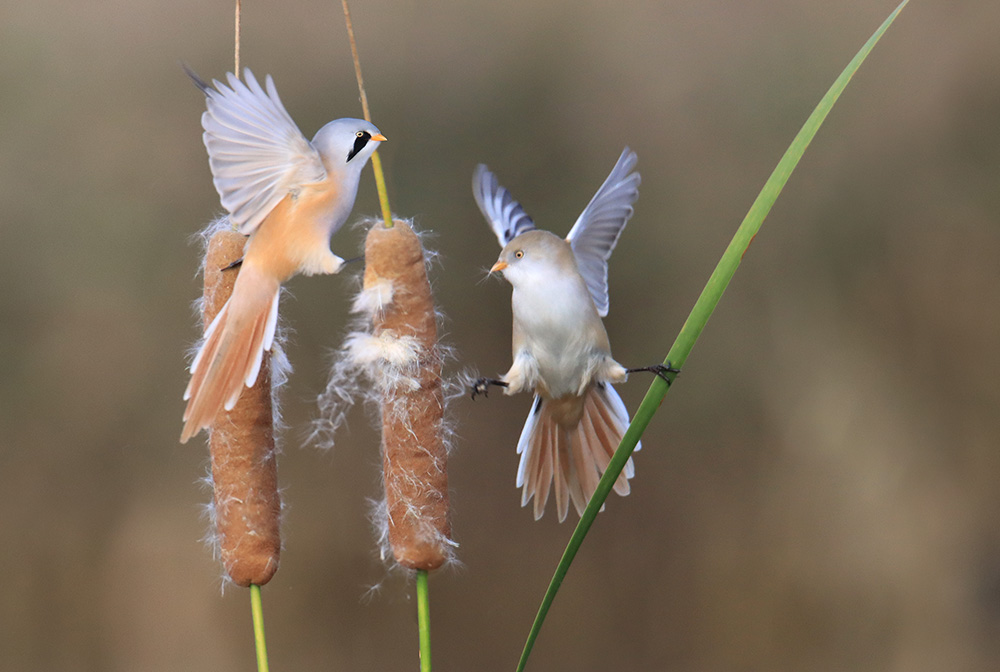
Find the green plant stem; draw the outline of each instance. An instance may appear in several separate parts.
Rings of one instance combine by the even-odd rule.
[[[834,104],[869,53],[908,2],[903,0],[859,51],[829,89],[793,140],[752,205],[698,299],[664,361],[676,368],[682,368],[697,339],[702,332],[753,239],[800,159]],[[657,376],[652,383],[610,462],[568,543],[548,587],[531,628],[516,670],[522,672],[552,603],[570,566],[604,502],[646,428],[665,397],[670,385]],[[672,383],[676,375],[672,373],[667,375]]]
[[[431,649],[428,574],[426,570],[417,570],[416,576],[419,643],[420,672],[431,672]]]
[[[347,0],[342,0],[342,7],[351,50],[364,118],[368,123],[372,121],[362,74],[361,66]],[[370,159],[375,176],[376,184],[384,226],[386,228],[392,228],[393,224],[386,186],[379,155],[376,151]]]
[[[254,635],[258,672],[268,672],[269,667],[267,657],[265,636],[264,631],[263,616],[260,586],[255,584],[251,584],[250,588],[252,615]]]
[[[378,152],[374,152],[371,158],[372,167],[375,175],[376,184],[383,221],[385,228],[392,228],[393,224],[393,219],[391,214],[384,175],[382,169],[381,161]]]

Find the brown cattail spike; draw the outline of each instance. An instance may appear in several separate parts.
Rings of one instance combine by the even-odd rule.
[[[372,226],[366,238],[364,293],[375,293],[382,299],[370,304],[373,324],[373,341],[381,344],[387,364],[375,382],[382,396],[382,446],[389,542],[397,563],[411,569],[434,570],[451,558],[447,462],[447,450],[442,436],[444,404],[441,375],[442,361],[437,345],[436,314],[426,273],[423,249],[417,236],[406,222],[396,220],[394,227]]]
[[[277,570],[280,556],[280,498],[278,490],[273,418],[270,356],[266,351],[255,386],[244,390],[233,410],[219,414],[210,434],[211,465],[214,494],[214,515],[222,564],[231,580],[242,587],[267,584]],[[208,326],[231,295],[239,267],[229,267],[242,257],[246,237],[232,230],[219,230],[210,240],[206,257],[203,323]]]

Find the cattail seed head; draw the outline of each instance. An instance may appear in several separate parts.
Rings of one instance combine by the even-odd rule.
[[[444,405],[441,375],[442,363],[437,347],[437,328],[435,311],[420,241],[408,224],[398,221],[391,229],[373,225],[366,238],[363,294],[378,294],[379,302],[369,301],[377,309],[372,312],[372,335],[395,368],[410,373],[396,382],[383,380],[382,419],[382,452],[389,542],[397,563],[412,569],[433,570],[445,563],[451,552],[446,448],[442,436]]]
[[[213,490],[213,512],[219,556],[228,577],[238,586],[265,585],[277,570],[280,557],[280,524],[281,502],[278,490],[272,395],[272,364],[270,354],[266,351],[255,386],[244,390],[232,411],[220,413],[212,427],[209,436]],[[242,257],[247,237],[229,229],[221,229],[210,237],[205,260],[204,283],[203,324],[209,325],[231,295],[239,268],[226,268]]]
[[[385,499],[376,505],[373,515],[385,558],[390,552],[398,565],[411,569],[433,570],[452,560],[456,544],[451,540],[447,470],[449,428],[444,416],[445,400],[442,377],[443,348],[437,341],[437,318],[426,271],[425,251],[409,223],[397,220],[389,229],[374,221],[366,237],[364,286],[354,301],[353,310],[363,316],[365,324],[348,335],[334,365],[326,391],[318,398],[323,419],[317,423],[315,435],[332,444],[331,435],[343,422],[347,408],[360,393],[380,409]],[[370,387],[361,392],[358,373],[363,373]]]

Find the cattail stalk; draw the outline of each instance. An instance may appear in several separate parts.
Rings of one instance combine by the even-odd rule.
[[[214,495],[214,515],[220,559],[229,578],[238,586],[265,585],[277,570],[280,557],[280,496],[278,491],[273,416],[270,356],[266,351],[255,386],[244,390],[232,411],[220,413],[212,427],[210,438],[211,464]],[[203,323],[207,327],[231,295],[239,269],[228,267],[243,256],[246,237],[232,230],[220,230],[211,237],[205,259]]]
[[[417,570],[416,574],[417,610],[418,619],[419,641],[420,672],[431,672],[431,647],[428,575],[426,570]]]
[[[263,614],[260,586],[256,584],[251,584],[250,588],[251,600],[251,607],[258,672],[269,672],[269,669],[266,646],[266,640],[264,631]]]
[[[364,119],[370,123],[372,121],[362,74],[359,55],[355,38],[347,0],[342,0],[342,6],[357,80]],[[387,228],[392,228],[394,220],[391,215],[386,186],[379,153],[375,151],[370,158],[376,182],[376,186],[383,220],[383,225]]]
[[[240,57],[241,35],[241,0],[236,0],[235,4],[234,21],[234,72],[238,78],[240,75]]]
[[[417,371],[410,390],[387,385],[386,376],[382,375],[383,463],[386,523],[385,535],[397,562],[416,571],[421,672],[431,672],[430,629],[427,572],[439,567],[449,559],[454,545],[450,538],[447,480],[447,447],[444,440],[443,399],[440,350],[437,343],[436,317],[419,240],[408,225],[394,226],[379,154],[374,152],[371,159],[382,215],[382,236],[373,225],[366,241],[366,268],[363,293],[381,297],[383,288],[397,301],[368,301],[376,340],[383,336],[412,339]],[[341,0],[365,119],[371,121],[356,43],[347,0]],[[395,263],[393,249],[403,255]]]
[[[397,220],[391,228],[374,225],[367,235],[365,251],[364,293],[376,293],[383,298],[371,313],[373,342],[383,345],[388,360],[394,360],[396,366],[375,370],[392,377],[375,382],[381,393],[383,470],[386,499],[388,539],[397,562],[406,568],[428,571],[442,566],[451,556],[447,462],[447,449],[443,436],[444,403],[441,374],[442,361],[437,345],[436,315],[426,271],[423,249],[417,236],[406,222]]]

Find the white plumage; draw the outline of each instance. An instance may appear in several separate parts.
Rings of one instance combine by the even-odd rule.
[[[501,271],[512,286],[513,364],[500,381],[507,395],[530,389],[536,394],[516,448],[520,458],[515,484],[522,489],[522,506],[534,499],[534,517],[540,518],[551,493],[555,500],[560,521],[565,520],[570,500],[581,515],[629,423],[627,410],[611,384],[625,381],[628,371],[614,360],[601,318],[608,313],[607,263],[637,199],[640,176],[634,170],[637,155],[626,147],[609,176],[578,218],[566,239],[536,228],[528,214],[483,164],[476,168],[473,179],[473,196],[504,249],[491,271]],[[634,467],[631,458],[613,487],[618,494],[627,496]]]

